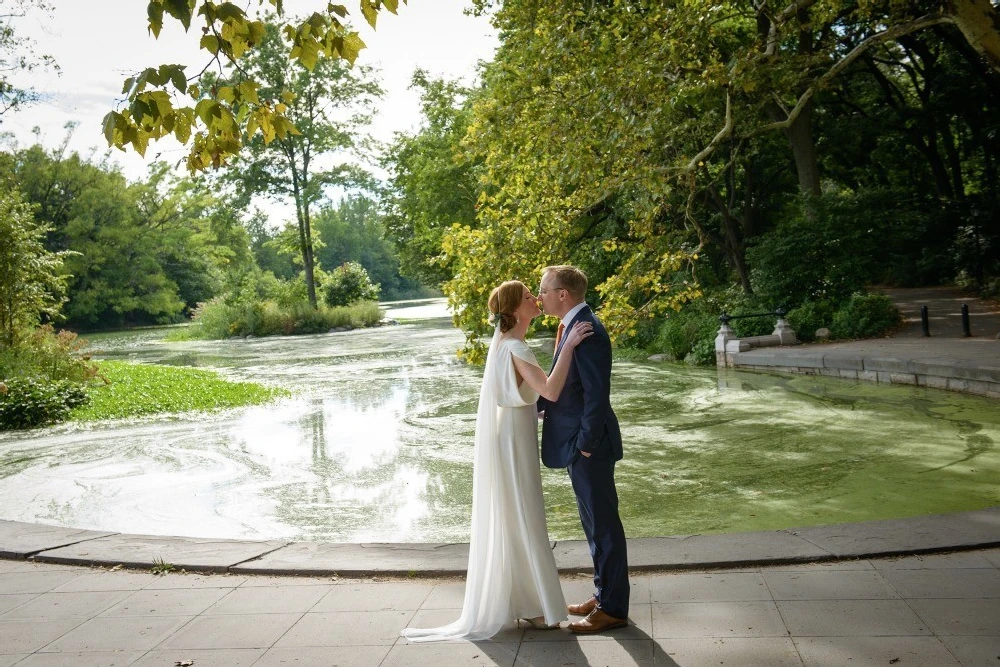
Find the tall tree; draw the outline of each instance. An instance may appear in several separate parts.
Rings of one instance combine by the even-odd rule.
[[[437,285],[451,277],[453,267],[443,260],[442,236],[453,225],[476,226],[476,202],[480,187],[478,180],[481,164],[462,144],[472,118],[472,91],[456,82],[432,78],[425,71],[417,70],[413,75],[411,87],[420,90],[422,123],[416,134],[397,133],[380,161],[390,175],[383,200],[386,208],[385,224],[388,237],[396,247],[403,273],[431,285]]]
[[[317,304],[315,285],[315,256],[311,215],[313,207],[331,186],[349,186],[365,180],[365,174],[347,159],[362,141],[361,131],[370,122],[375,102],[382,93],[370,67],[350,68],[340,60],[322,59],[311,69],[288,60],[286,42],[275,26],[268,26],[257,48],[239,63],[227,82],[210,78],[205,85],[225,99],[249,77],[262,84],[260,94],[285,100],[283,111],[294,125],[294,130],[268,143],[263,137],[253,137],[246,146],[244,153],[233,164],[230,173],[245,200],[256,194],[292,201],[295,206],[299,243],[309,303],[315,308]]]
[[[38,324],[43,319],[57,316],[64,301],[66,277],[62,270],[62,264],[69,251],[53,252],[46,248],[44,242],[48,226],[34,222],[30,205],[26,204],[17,190],[5,188],[0,191],[0,253],[0,348],[15,346],[22,335]]]

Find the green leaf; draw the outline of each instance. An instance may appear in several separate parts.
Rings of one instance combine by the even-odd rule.
[[[186,32],[190,27],[195,0],[162,0],[163,9],[172,16],[181,22]]]
[[[363,42],[358,33],[352,32],[345,36],[343,42],[340,52],[341,56],[353,66],[360,50],[365,48],[366,44]]]
[[[113,111],[105,115],[102,122],[103,126],[103,132],[109,146],[114,143],[114,131],[116,126],[117,120],[121,115]]]
[[[214,35],[203,35],[200,41],[200,48],[204,49],[213,54],[218,54],[220,47],[219,39]]]
[[[148,31],[157,39],[162,28],[163,7],[158,0],[151,0],[147,5]]]
[[[361,0],[360,8],[364,17],[373,29],[375,30],[378,11],[374,4],[371,0]]]

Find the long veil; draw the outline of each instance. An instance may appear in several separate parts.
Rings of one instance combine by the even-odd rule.
[[[411,641],[420,642],[454,639],[478,640],[493,637],[510,618],[510,605],[512,578],[502,535],[503,527],[494,509],[500,502],[498,476],[499,443],[497,414],[499,393],[499,370],[498,350],[501,333],[497,325],[488,351],[480,394],[474,443],[473,493],[469,558],[463,607],[459,619],[445,626],[428,629],[404,629],[402,635]]]

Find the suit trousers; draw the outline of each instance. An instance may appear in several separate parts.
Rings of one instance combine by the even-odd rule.
[[[629,589],[626,540],[618,509],[618,498],[614,480],[615,461],[599,457],[586,458],[580,455],[567,468],[577,501],[581,521],[594,563],[595,596],[601,609],[610,616],[621,619],[627,618],[629,606]]]

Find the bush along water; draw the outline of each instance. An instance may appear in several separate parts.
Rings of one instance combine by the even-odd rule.
[[[50,325],[44,325],[19,338],[17,344],[0,349],[0,430],[24,429],[52,424],[66,419],[72,411],[88,402],[86,386],[99,376],[97,366],[81,349],[87,344],[73,332],[65,331],[56,332]]]
[[[0,383],[0,430],[27,429],[52,424],[66,419],[72,410],[85,404],[89,400],[86,392],[81,385],[65,380],[48,380],[32,378],[12,378]]]

